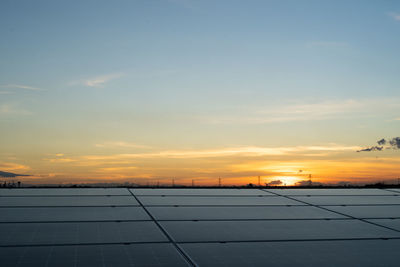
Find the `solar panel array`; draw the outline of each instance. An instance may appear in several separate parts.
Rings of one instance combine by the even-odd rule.
[[[400,232],[400,189],[200,189],[182,189],[72,188],[0,189],[0,252],[1,266],[299,266],[399,266]]]

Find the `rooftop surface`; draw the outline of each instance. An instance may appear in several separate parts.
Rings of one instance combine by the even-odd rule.
[[[399,266],[400,232],[400,189],[184,189],[72,188],[46,188],[16,189],[0,189],[0,257],[2,266],[195,266]]]

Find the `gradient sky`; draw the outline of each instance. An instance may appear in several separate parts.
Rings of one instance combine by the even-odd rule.
[[[327,182],[349,181],[366,182],[400,177],[400,150],[390,150],[356,153],[359,149],[374,145],[378,139],[400,136],[400,1],[281,1],[214,1],[176,0],[108,1],[2,1],[0,5],[0,171],[34,175],[21,180],[36,183],[116,182],[167,183],[173,178],[182,183],[190,182],[215,184],[220,176],[226,184],[255,182],[259,174],[264,182],[279,180],[288,184],[304,179],[311,173],[316,181]]]

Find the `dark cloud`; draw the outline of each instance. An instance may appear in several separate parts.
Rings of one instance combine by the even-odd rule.
[[[356,152],[364,152],[375,151],[379,151],[383,150],[383,146],[374,146],[372,147],[371,147],[359,150]]]
[[[274,180],[272,181],[267,184],[269,186],[274,186],[281,185],[284,183],[280,180]]]
[[[324,183],[317,182],[313,182],[309,180],[304,180],[296,182],[296,186],[322,186],[323,184]]]
[[[395,137],[389,140],[383,139],[377,141],[378,146],[373,146],[362,149],[357,151],[358,152],[364,152],[377,151],[381,151],[385,149],[400,149],[400,137]]]
[[[396,138],[392,138],[389,142],[393,149],[400,149],[400,137],[394,137]]]
[[[347,186],[351,185],[351,182],[349,181],[339,181],[341,182],[337,182],[336,185],[339,186]]]
[[[386,143],[386,141],[383,137],[383,139],[377,141],[377,144],[382,146],[383,145],[387,144]]]
[[[0,177],[7,178],[11,178],[21,176],[28,176],[30,175],[26,175],[14,173],[8,172],[0,171]]]

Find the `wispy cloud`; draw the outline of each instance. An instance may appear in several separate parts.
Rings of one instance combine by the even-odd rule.
[[[103,172],[120,172],[129,171],[137,169],[137,167],[133,166],[128,166],[124,167],[112,167],[100,168],[96,171]]]
[[[395,20],[398,21],[400,21],[400,13],[397,13],[391,12],[387,14]]]
[[[245,108],[250,111],[247,115],[209,116],[203,116],[199,119],[205,122],[215,124],[230,124],[234,123],[245,124],[261,124],[287,122],[298,121],[322,120],[340,118],[352,116],[357,116],[366,115],[372,113],[376,117],[376,107],[379,108],[379,112],[386,110],[396,110],[400,109],[400,103],[398,98],[391,98],[389,99],[365,99],[353,100],[353,99],[329,101],[324,101],[317,103],[296,103],[277,106],[271,106],[265,109],[257,109]]]
[[[29,111],[22,109],[18,108],[14,105],[10,104],[4,104],[0,105],[0,116],[1,114],[6,115],[30,115],[33,114]]]
[[[10,171],[14,171],[19,170],[17,171],[24,170],[28,170],[31,168],[28,166],[16,163],[6,162],[0,162],[0,168],[3,170]]]
[[[53,163],[62,163],[71,162],[75,162],[79,159],[68,158],[64,158],[60,157],[57,156],[57,158],[53,158],[45,159],[46,160]]]
[[[326,144],[328,145],[312,146],[275,147],[265,147],[247,146],[223,148],[218,149],[200,150],[167,150],[149,153],[134,153],[124,154],[102,155],[88,155],[75,158],[62,158],[58,157],[44,160],[52,162],[74,162],[86,165],[94,165],[90,162],[107,163],[119,163],[119,161],[124,161],[124,163],[131,163],[125,160],[143,159],[185,159],[208,158],[242,157],[282,156],[287,155],[319,156],[324,157],[332,153],[351,151],[361,149],[361,147],[355,146],[346,146],[335,144]]]
[[[181,158],[192,158],[215,157],[243,156],[248,157],[267,156],[282,155],[286,155],[296,153],[305,153],[319,151],[349,151],[353,150],[359,147],[353,146],[343,146],[333,144],[326,146],[306,146],[284,147],[262,147],[248,146],[240,147],[226,148],[211,150],[179,150],[163,151],[158,153],[140,154],[136,156],[151,157]]]
[[[14,84],[7,84],[3,85],[0,85],[1,88],[5,88],[9,89],[13,88],[18,89],[22,89],[34,91],[41,91],[44,89],[39,88],[26,85]]]
[[[115,142],[107,142],[103,143],[95,144],[96,147],[103,148],[127,148],[144,149],[148,149],[152,148],[150,146],[142,145],[134,143],[119,141]]]
[[[106,83],[121,77],[125,74],[121,73],[112,73],[114,74],[110,74],[93,77],[82,81],[82,82],[85,86],[92,87],[101,87],[105,85]]]

